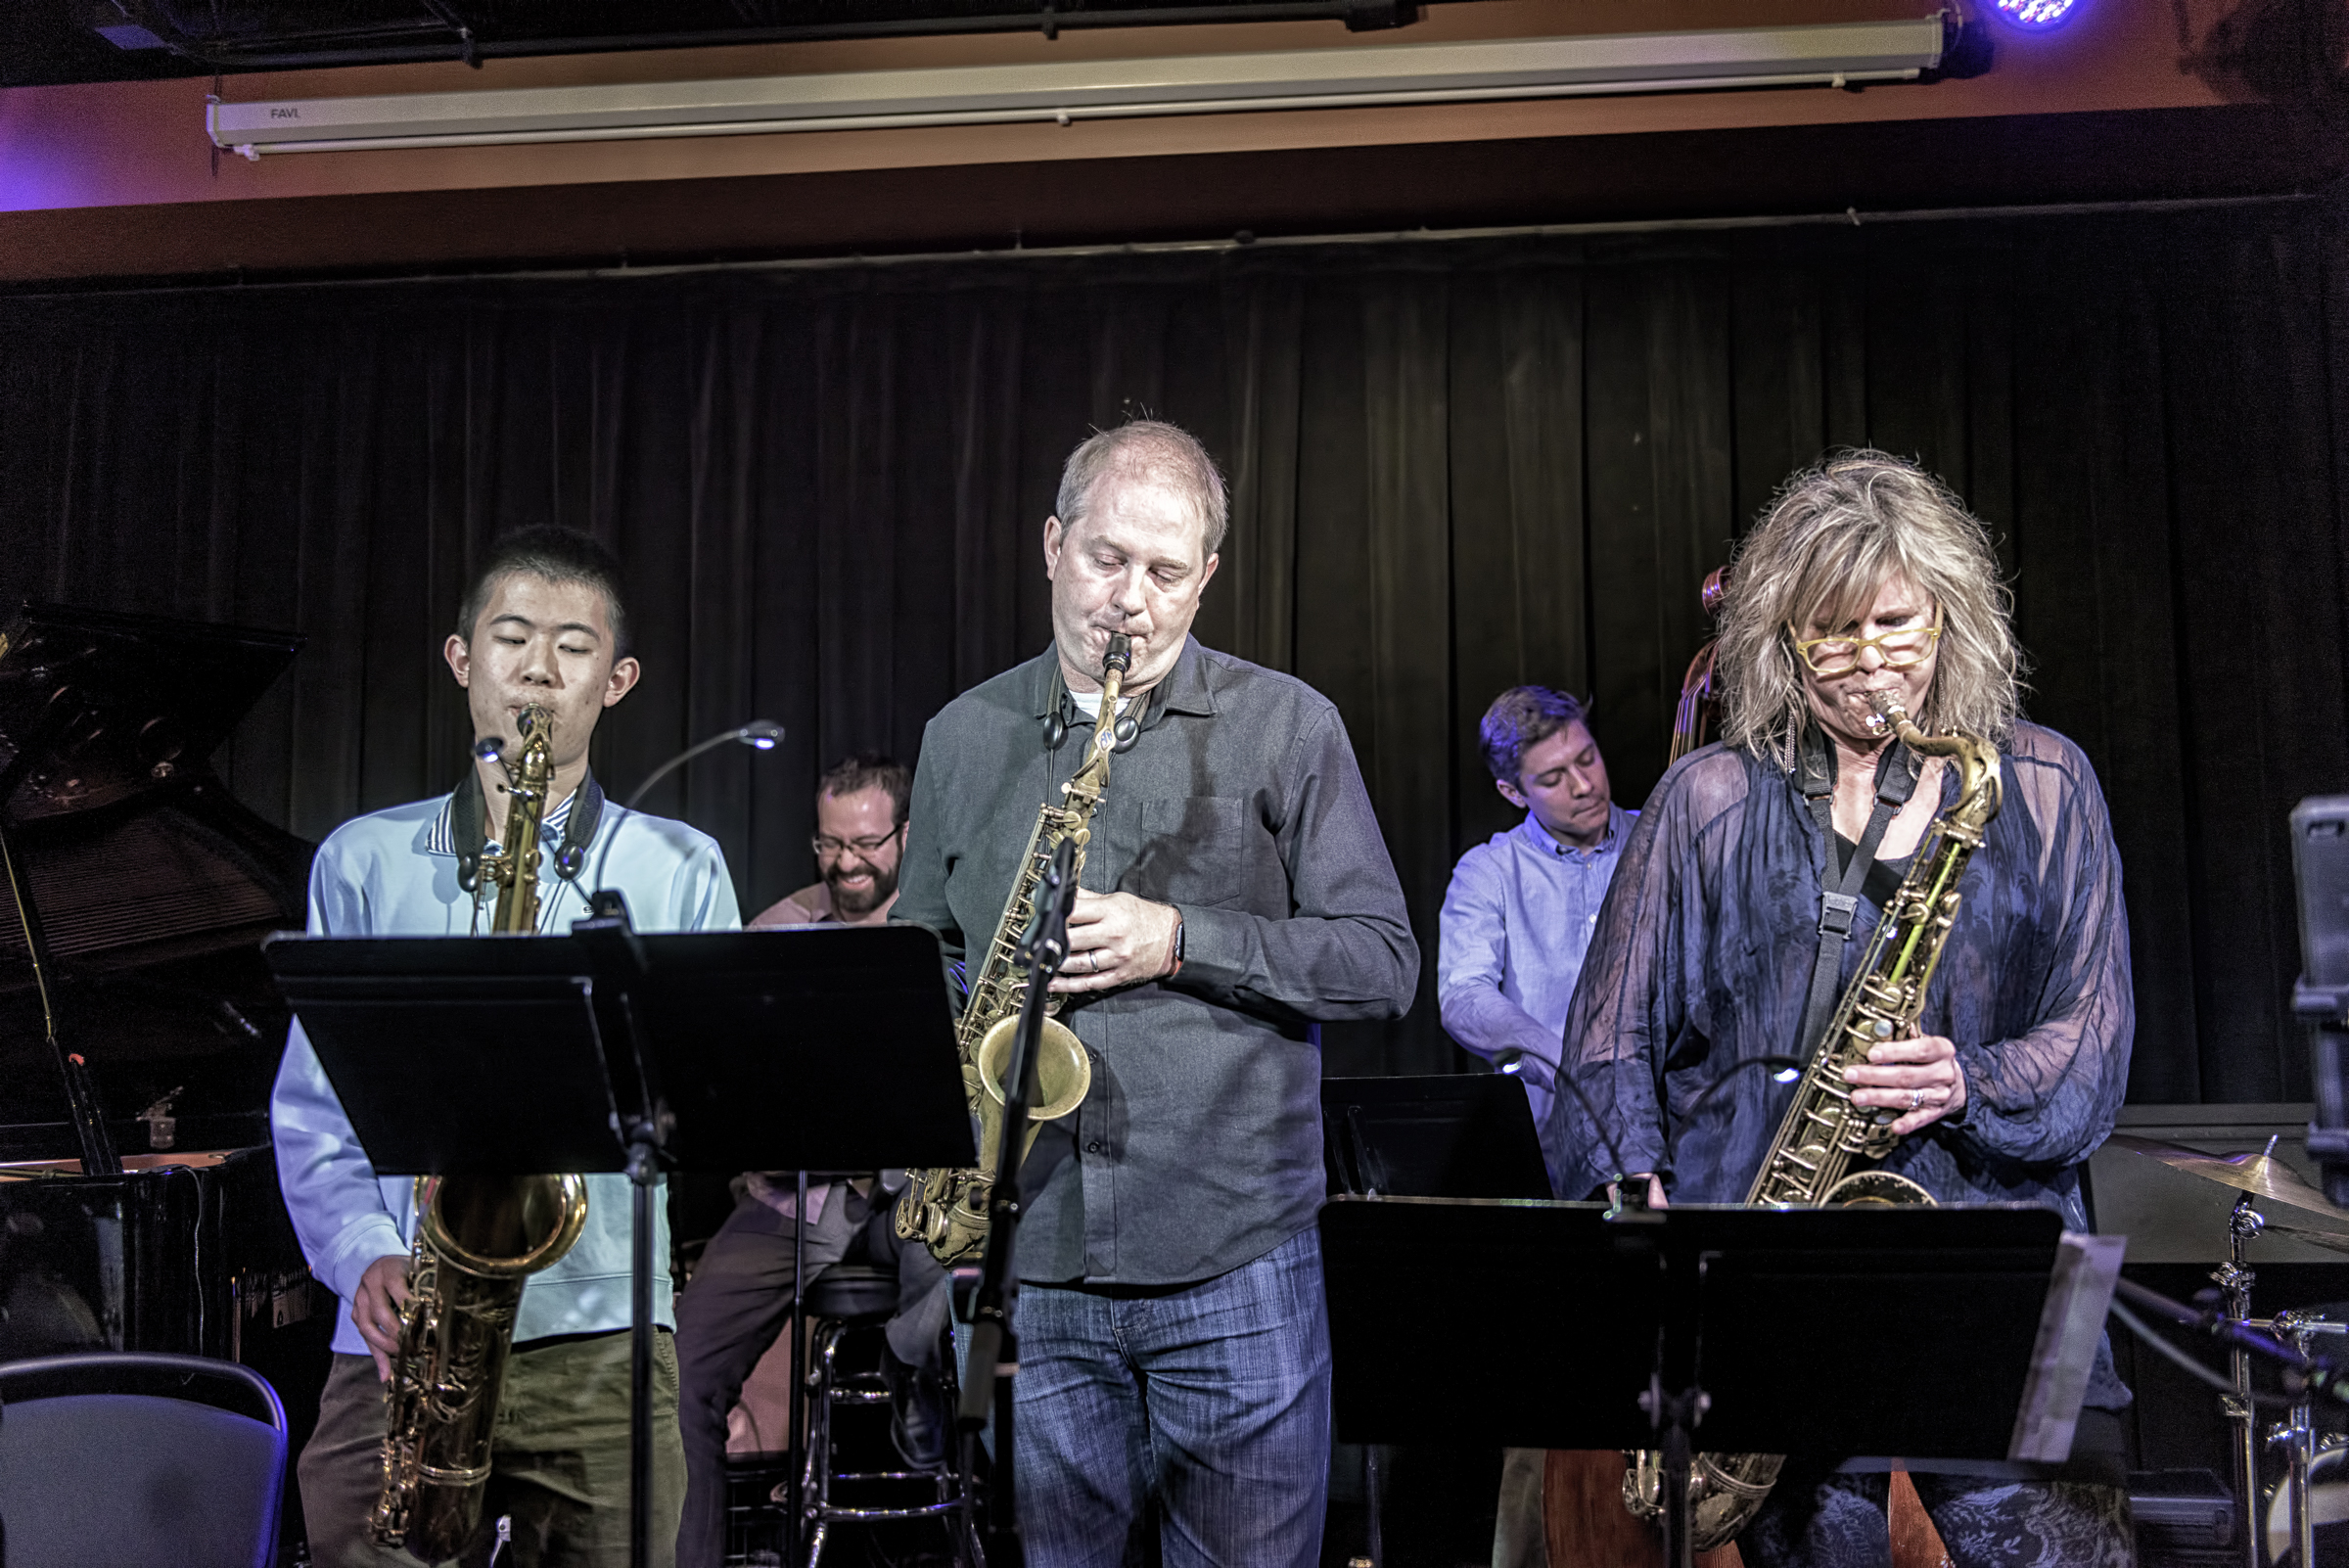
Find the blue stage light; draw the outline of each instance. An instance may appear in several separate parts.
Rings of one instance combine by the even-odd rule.
[[[1992,0],[1992,10],[2005,23],[2022,29],[2036,31],[2051,28],[2066,21],[2079,7],[2079,0]]]

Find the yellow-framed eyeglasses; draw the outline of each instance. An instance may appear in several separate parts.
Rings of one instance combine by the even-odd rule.
[[[1874,647],[1884,667],[1897,669],[1912,668],[1924,661],[1931,653],[1944,627],[1939,617],[1931,626],[1900,628],[1870,637],[1857,638],[1839,634],[1810,639],[1793,638],[1796,653],[1815,674],[1828,679],[1857,670],[1863,650]],[[1791,637],[1795,629],[1791,624],[1787,627]]]

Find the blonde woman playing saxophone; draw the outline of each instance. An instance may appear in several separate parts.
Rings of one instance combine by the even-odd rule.
[[[1564,1032],[1564,1062],[1653,1201],[1743,1203],[1790,1094],[1756,1059],[1810,1052],[1822,1031],[1813,1020],[1843,993],[1878,916],[1957,781],[1940,758],[1917,758],[1880,723],[1871,697],[1895,696],[1926,734],[1973,734],[1997,746],[2005,799],[1959,884],[1960,907],[1912,1038],[1885,1042],[1848,1076],[1856,1104],[1888,1114],[1899,1142],[1882,1163],[1947,1203],[2026,1201],[2052,1207],[2085,1229],[2079,1170],[2108,1133],[2124,1094],[2134,1022],[2119,862],[2098,782],[2076,745],[2018,716],[2020,658],[1989,535],[1951,492],[1910,463],[1855,451],[1791,479],[1737,555],[1716,665],[1725,697],[1723,739],[1677,763],[1648,801],[1616,873]],[[1958,1568],[2047,1562],[2094,1568],[2132,1562],[2118,1415],[2130,1397],[2100,1351],[2070,1465],[1992,1477],[1914,1473],[1916,1487]],[[1871,1568],[1888,1560],[1885,1474],[1840,1474],[1816,1458],[1794,1457],[1737,1544],[1747,1568]],[[1559,1098],[1565,1145],[1603,1154],[1571,1095]],[[1918,1357],[1966,1357],[1963,1334],[1919,1329]],[[1594,1164],[1564,1184],[1588,1190],[1610,1176]]]

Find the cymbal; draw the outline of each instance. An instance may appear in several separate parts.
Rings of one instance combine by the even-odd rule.
[[[2138,1152],[2181,1172],[2203,1177],[2336,1222],[2327,1229],[2349,1235],[2349,1211],[2335,1205],[2285,1165],[2263,1152],[2221,1157],[2126,1133],[2113,1133],[2108,1142]],[[2303,1231],[2302,1239],[2315,1239]]]

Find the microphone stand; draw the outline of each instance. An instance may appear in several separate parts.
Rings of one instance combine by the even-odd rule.
[[[651,1560],[652,1418],[651,1404],[654,1354],[653,1290],[657,1192],[667,1135],[673,1126],[673,1116],[645,1078],[646,1045],[638,1031],[631,993],[645,977],[645,957],[622,892],[606,889],[594,893],[589,916],[574,923],[572,933],[587,948],[594,966],[599,1012],[609,1012],[628,1045],[638,1102],[616,1119],[627,1149],[625,1172],[631,1187],[629,1503],[628,1563],[640,1568]]]
[[[1032,923],[1017,951],[1029,973],[1005,1091],[989,1204],[990,1227],[972,1309],[968,1374],[962,1385],[957,1423],[966,1480],[974,1463],[972,1448],[992,1409],[994,1444],[983,1547],[989,1568],[1020,1568],[1024,1560],[1014,1494],[1014,1376],[1019,1355],[1011,1320],[1018,1288],[1014,1261],[1021,1205],[1018,1163],[1030,1107],[1037,1093],[1038,1049],[1049,985],[1068,955],[1067,922],[1076,892],[1075,841],[1063,838],[1042,883]]]
[[[599,830],[607,836],[596,864],[588,916],[574,923],[571,931],[587,947],[596,970],[600,1008],[628,1042],[638,1103],[619,1120],[627,1150],[625,1172],[631,1185],[630,1398],[628,1563],[639,1568],[651,1561],[653,1312],[657,1205],[667,1139],[675,1118],[645,1077],[646,1047],[639,1035],[630,992],[646,976],[645,956],[622,891],[601,886],[619,822]],[[730,741],[770,752],[784,736],[782,725],[756,720],[709,738],[664,762],[632,792],[622,809],[632,810],[654,783],[690,759]]]

